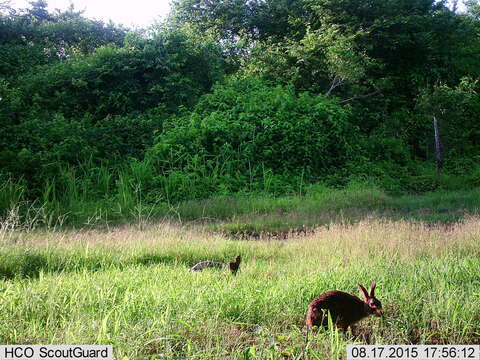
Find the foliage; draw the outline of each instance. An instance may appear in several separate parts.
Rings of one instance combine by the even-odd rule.
[[[34,74],[30,73],[19,78],[19,88],[22,98],[22,107],[36,114],[55,112],[71,118],[83,117],[85,113],[90,114],[96,122],[109,115],[119,115],[148,110],[161,104],[172,110],[181,105],[191,105],[199,95],[207,91],[220,73],[221,62],[214,58],[214,47],[196,47],[180,31],[168,34],[160,34],[152,39],[122,48],[104,47],[97,49],[92,55],[85,57],[76,57],[44,68]]]
[[[198,97],[210,89],[213,83],[223,75],[223,61],[216,45],[206,41],[202,43],[188,37],[183,31],[164,31],[154,33],[148,38],[131,34],[123,47],[108,46],[99,48],[86,55],[79,54],[57,62],[39,67],[18,77],[14,81],[0,80],[0,88],[2,123],[0,162],[2,170],[18,178],[23,177],[31,185],[33,196],[60,174],[60,169],[92,161],[97,164],[108,163],[120,168],[128,158],[141,159],[157,133],[162,131],[163,120],[169,115],[176,112],[179,106],[192,106]]]
[[[319,182],[338,188],[356,181],[369,181],[392,193],[429,191],[433,182],[433,114],[439,118],[446,157],[441,188],[462,189],[477,185],[480,98],[477,91],[480,65],[480,26],[477,1],[468,1],[464,14],[450,10],[445,1],[423,0],[375,0],[364,2],[353,0],[175,0],[169,19],[150,28],[131,32],[120,26],[89,19],[72,7],[64,11],[49,12],[46,1],[38,0],[23,10],[12,9],[7,2],[0,2],[0,176],[25,185],[24,199],[46,201],[56,212],[78,203],[92,204],[97,197],[118,204],[118,217],[143,211],[142,203],[171,205],[183,200],[257,192],[276,194],[302,193],[307,184]],[[73,190],[75,202],[63,194]]]
[[[465,5],[467,9],[467,14],[472,17],[476,20],[480,20],[480,2],[477,0],[466,0],[465,3]]]
[[[31,8],[20,11],[11,10],[0,15],[0,76],[15,80],[17,76],[30,70],[36,65],[52,64],[75,54],[89,54],[97,48],[110,44],[121,45],[127,30],[112,23],[106,24],[100,21],[84,18],[81,11],[76,11],[72,4],[65,12],[58,11],[52,14],[48,12],[46,1],[31,2]]]
[[[215,1],[203,0],[174,0],[172,4],[173,10],[171,15],[173,22],[182,26],[187,24],[203,32],[212,30],[221,41],[238,41],[241,37],[246,36],[253,40],[265,40],[269,38],[275,38],[279,41],[289,36],[300,36],[305,30],[305,23],[308,22],[307,4],[306,0],[271,0],[267,1],[257,0],[250,1],[240,0],[219,0]]]
[[[161,174],[179,170],[191,175],[195,173],[206,177],[214,171],[219,171],[224,177],[224,184],[230,187],[230,191],[238,191],[252,179],[260,178],[266,172],[279,176],[285,181],[289,176],[295,178],[303,177],[307,181],[317,180],[343,166],[352,157],[353,149],[352,141],[354,129],[348,123],[348,111],[322,96],[316,96],[306,93],[296,95],[292,88],[278,87],[270,87],[258,79],[249,78],[241,80],[231,79],[224,84],[215,87],[212,94],[205,95],[192,112],[175,118],[169,123],[166,131],[157,138],[155,146],[150,150],[148,156],[154,161]]]
[[[429,91],[425,90],[422,95],[418,100],[418,107],[425,115],[426,123],[432,124],[432,116],[436,116],[440,125],[440,132],[442,143],[442,148],[446,162],[446,166],[454,167],[460,165],[461,161],[478,159],[480,155],[478,144],[480,140],[480,132],[477,127],[475,119],[480,115],[480,98],[478,92],[478,81],[467,78],[463,78],[456,87],[452,87],[445,85],[439,85],[435,86]]]

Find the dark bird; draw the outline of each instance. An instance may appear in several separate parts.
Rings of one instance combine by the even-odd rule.
[[[221,268],[228,267],[234,276],[235,275],[239,269],[241,261],[241,257],[239,254],[236,258],[228,263],[226,263],[215,261],[203,261],[199,263],[198,263],[191,268],[190,271],[200,271],[206,268],[213,267],[217,268]]]
[[[332,319],[332,323],[346,332],[349,327],[362,319],[370,315],[382,316],[382,306],[380,301],[374,297],[374,291],[376,286],[376,282],[372,282],[369,294],[361,284],[357,285],[363,297],[363,300],[356,296],[337,290],[329,291],[324,293],[312,300],[308,307],[306,319],[307,328],[318,327],[322,326],[326,328],[328,325],[328,313]]]

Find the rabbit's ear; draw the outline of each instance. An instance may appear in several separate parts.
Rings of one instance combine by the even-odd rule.
[[[357,284],[357,286],[362,294],[365,300],[368,300],[369,296],[367,291],[361,284]]]
[[[373,282],[372,283],[370,290],[370,297],[374,297],[374,291],[376,287],[376,283],[375,281]]]

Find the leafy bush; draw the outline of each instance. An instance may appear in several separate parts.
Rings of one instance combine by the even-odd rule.
[[[147,156],[155,165],[159,174],[165,176],[178,176],[179,171],[193,183],[189,187],[205,182],[205,178],[214,175],[221,178],[214,187],[221,183],[229,187],[227,191],[239,191],[251,187],[264,190],[269,186],[278,189],[275,183],[286,184],[299,180],[315,181],[342,168],[353,155],[354,149],[352,145],[355,129],[349,123],[349,111],[323,96],[304,93],[298,95],[289,87],[270,87],[259,79],[248,78],[243,80],[231,79],[222,85],[216,86],[212,94],[205,95],[191,112],[172,118],[166,125],[166,131],[156,139],[156,143],[149,151]]]
[[[146,149],[152,146],[154,136],[161,131],[164,118],[169,114],[177,112],[179,106],[191,107],[203,93],[209,91],[214,81],[221,77],[223,60],[217,46],[206,41],[201,42],[191,39],[181,30],[163,30],[148,38],[130,35],[124,47],[104,46],[87,55],[74,56],[55,63],[36,68],[17,78],[14,83],[0,78],[0,113],[2,120],[0,127],[0,165],[3,171],[16,179],[23,178],[28,182],[29,188],[37,192],[60,176],[61,169],[78,165],[93,160],[95,164],[108,163],[118,168],[122,167],[129,158],[141,159]]]
[[[77,56],[52,65],[48,65],[26,74],[19,79],[17,86],[22,96],[21,111],[36,115],[54,112],[69,118],[82,118],[86,112],[98,121],[109,115],[124,115],[143,111],[156,107],[160,104],[174,112],[179,105],[194,105],[198,97],[210,89],[214,81],[221,76],[221,56],[215,46],[210,44],[198,44],[179,31],[158,33],[151,39],[143,39],[130,43],[125,47],[120,48],[109,46],[101,47],[88,56]]]

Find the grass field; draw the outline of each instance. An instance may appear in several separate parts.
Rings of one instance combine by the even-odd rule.
[[[478,191],[463,197],[445,194],[422,198],[391,199],[379,193],[367,193],[361,196],[338,193],[335,198],[320,205],[322,199],[230,200],[183,204],[176,209],[181,221],[146,221],[129,225],[88,229],[46,229],[14,230],[5,225],[0,232],[0,344],[112,344],[117,358],[218,359],[345,359],[345,344],[354,343],[404,344],[414,343],[449,344],[480,344],[480,218],[478,214]],[[357,294],[356,283],[368,285],[375,279],[378,283],[376,294],[384,306],[385,318],[369,318],[359,323],[356,336],[350,334],[346,337],[333,330],[310,334],[307,342],[302,330],[307,305],[314,297],[327,290],[338,289]],[[241,271],[235,278],[223,271],[210,269],[199,273],[189,273],[189,267],[199,261],[209,259],[227,261],[238,254],[243,256]],[[301,223],[308,225],[308,231],[298,231]]]

